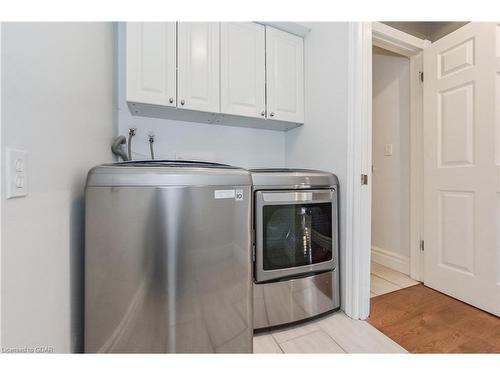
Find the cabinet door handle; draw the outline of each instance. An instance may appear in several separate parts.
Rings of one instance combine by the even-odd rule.
[[[261,116],[265,116],[265,111],[262,111],[261,114]]]
[[[275,112],[271,112],[270,115],[270,117],[274,117],[275,114],[273,113]]]
[[[173,97],[170,97],[169,99],[169,103],[173,103],[174,100]]]
[[[183,98],[181,101],[181,105],[184,105],[185,104],[185,100]]]

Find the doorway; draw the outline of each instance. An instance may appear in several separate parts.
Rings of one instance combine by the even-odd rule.
[[[498,209],[495,204],[499,191],[495,180],[498,164],[495,136],[499,134],[494,122],[498,91],[494,78],[500,73],[500,52],[494,52],[499,40],[498,24],[468,23],[424,46],[419,70],[425,73],[425,89],[421,83],[420,95],[414,95],[419,86],[411,69],[411,61],[416,58],[410,56],[410,98],[407,102],[407,61],[404,56],[373,48],[372,61],[367,62],[373,70],[372,122],[368,124],[373,142],[372,162],[374,167],[372,177],[372,274],[380,271],[376,262],[386,263],[384,270],[403,277],[415,275],[426,284],[409,287],[393,285],[392,290],[380,290],[379,280],[373,274],[371,289],[385,295],[372,297],[369,322],[411,352],[499,352],[498,337],[500,285],[498,281]],[[410,235],[410,252],[407,247],[406,217],[407,179],[404,167],[420,169],[423,194],[418,194],[415,183],[419,181],[410,176],[410,232],[417,230],[425,235],[425,243],[421,240],[421,262],[414,262],[416,254],[411,247],[417,243]],[[398,43],[406,36],[382,26],[382,33],[391,52],[401,52],[393,50],[391,43]],[[403,146],[406,142],[407,110],[409,105],[410,109],[410,163],[406,158]],[[377,27],[375,23],[373,44],[377,45]],[[386,225],[400,236],[386,230]],[[417,220],[415,227],[411,222],[412,217]],[[399,142],[394,148],[392,142]]]
[[[410,187],[411,131],[411,111],[410,58],[374,45],[372,51],[372,216],[370,296],[374,297],[419,284],[419,281],[410,277],[410,216],[411,200]],[[421,160],[414,160],[413,164],[418,165]]]
[[[498,25],[491,23],[477,23],[471,22],[436,40],[432,44],[428,43],[410,58],[410,258],[410,275],[413,279],[424,281],[426,286],[500,317],[500,298],[498,238],[498,126],[493,119],[498,118],[498,81],[494,81],[500,72],[500,52],[495,47],[500,39]],[[374,23],[373,44],[401,54],[406,48],[392,48],[408,35]],[[419,85],[411,61],[425,70],[425,83]],[[425,233],[425,243],[420,239],[420,257],[414,248],[418,243],[418,233]],[[385,157],[392,152],[392,145],[383,143]],[[400,201],[397,195],[390,206],[397,206]],[[376,60],[367,62],[370,68],[376,68]],[[379,45],[377,33],[381,28],[382,41]],[[371,135],[372,123],[367,121],[368,134]],[[404,252],[399,258],[404,265]],[[378,128],[374,117],[373,130]],[[405,250],[405,243],[400,241],[401,248]],[[374,175],[374,190],[378,186]],[[399,228],[400,232],[404,236],[404,228]],[[418,171],[419,179],[413,174]]]
[[[371,273],[370,296],[383,294],[423,282],[423,94],[423,50],[430,42],[380,23],[374,23],[372,31],[372,88],[371,92],[372,106],[371,143],[372,189],[371,244]]]
[[[346,210],[347,256],[346,284],[353,289],[353,299],[346,299],[346,314],[363,319],[368,317],[370,310],[371,210],[372,204],[371,194],[372,134],[372,45],[410,57],[411,132],[410,140],[410,275],[412,279],[424,281],[427,286],[500,317],[500,254],[498,250],[499,194],[498,175],[499,157],[498,106],[500,63],[499,41],[500,35],[498,24],[471,22],[431,43],[380,23],[351,23],[349,30],[349,54],[348,147],[347,206]],[[417,82],[419,72],[424,72],[424,84]]]

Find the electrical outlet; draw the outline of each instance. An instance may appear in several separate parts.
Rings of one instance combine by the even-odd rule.
[[[6,185],[6,198],[25,197],[28,193],[27,168],[27,152],[23,150],[19,150],[7,148],[6,153],[6,174],[7,178]]]

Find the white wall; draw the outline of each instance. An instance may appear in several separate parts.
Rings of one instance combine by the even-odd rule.
[[[81,338],[83,229],[84,210],[83,192],[87,170],[94,165],[111,160],[110,143],[114,135],[112,90],[113,58],[113,31],[111,23],[4,23],[2,33],[2,154],[7,146],[28,150],[28,197],[7,200],[2,196],[1,320],[3,348],[29,348],[50,346],[57,352],[77,351]],[[5,166],[2,166],[2,180],[5,180]]]
[[[372,137],[373,153],[372,218],[372,246],[382,249],[401,257],[401,260],[408,262],[410,250],[409,231],[410,187],[410,90],[409,59],[381,49],[374,48],[373,59],[373,133]],[[384,144],[393,144],[393,156],[384,156]]]
[[[286,132],[286,167],[308,168],[326,170],[334,173],[338,176],[340,183],[340,258],[345,260],[345,199],[347,168],[347,77],[348,23],[318,22],[304,24],[312,29],[304,40],[305,62],[305,126]],[[341,266],[341,285],[345,285],[343,267]],[[342,300],[346,294],[345,290],[342,294]]]
[[[155,135],[155,159],[190,159],[205,160],[226,163],[249,168],[254,167],[283,167],[285,163],[285,136],[283,132],[205,124],[179,121],[132,116],[126,104],[125,65],[125,26],[122,22],[119,26],[118,55],[119,74],[118,85],[118,111],[119,133],[128,136],[128,129],[135,126],[138,131],[132,142],[133,147],[134,159],[150,159],[148,132],[153,131]]]

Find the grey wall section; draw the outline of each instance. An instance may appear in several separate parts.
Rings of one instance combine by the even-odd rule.
[[[410,64],[408,58],[380,49],[374,48],[372,69],[373,73],[373,106],[372,143],[373,164],[372,205],[372,245],[399,255],[409,260],[410,250],[410,210]],[[393,156],[384,156],[384,144],[393,144]]]
[[[339,198],[340,206],[340,258],[345,260],[345,214],[346,204],[345,199],[347,168],[347,90],[348,23],[332,22],[303,23],[311,29],[304,42],[305,54],[305,125],[287,132],[285,146],[287,167],[309,168],[330,171],[338,175],[340,186]],[[345,285],[343,268],[341,264],[341,286]],[[342,290],[342,301],[346,293]]]
[[[469,22],[382,22],[392,27],[422,39],[426,39],[433,42],[439,39],[463,26]]]
[[[2,154],[7,146],[28,151],[28,173],[29,193],[28,197],[6,200],[2,195],[2,215],[1,304],[2,348],[21,348],[52,347],[55,352],[79,351],[81,342],[82,275],[84,201],[83,191],[87,170],[94,165],[113,160],[108,147],[115,133],[113,122],[113,50],[113,27],[111,23],[3,23],[2,31]],[[2,164],[3,179],[5,169]]]

